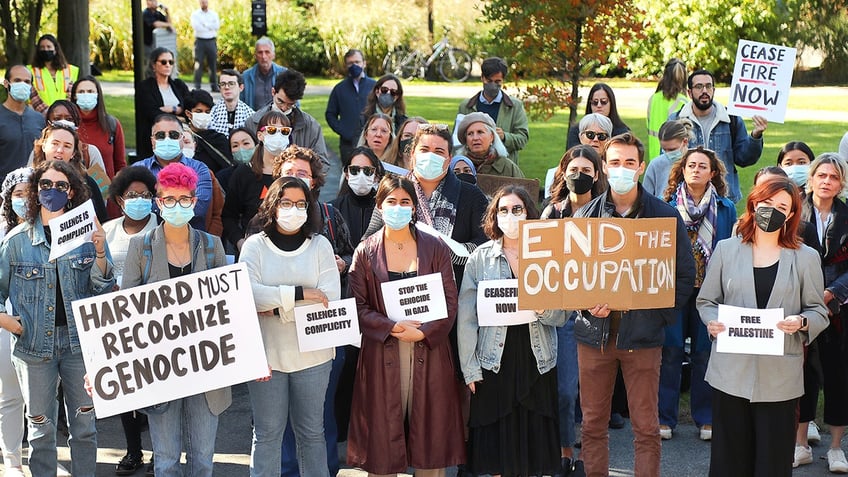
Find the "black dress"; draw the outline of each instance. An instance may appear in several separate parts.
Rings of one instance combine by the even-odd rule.
[[[508,326],[499,373],[483,369],[483,382],[476,382],[476,392],[472,394],[469,424],[468,455],[468,470],[475,474],[500,474],[505,476],[551,475],[561,471],[558,411],[557,377],[555,368],[540,376],[531,346],[528,325]]]

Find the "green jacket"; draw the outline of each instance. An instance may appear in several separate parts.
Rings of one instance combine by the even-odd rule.
[[[503,94],[496,125],[504,131],[504,138],[503,142],[509,153],[509,157],[514,163],[519,164],[518,152],[525,147],[529,138],[529,133],[528,120],[523,104],[520,100],[509,97],[504,91]],[[477,104],[481,91],[473,96],[468,100],[461,103],[458,112],[461,114],[469,114],[473,112],[477,112]]]

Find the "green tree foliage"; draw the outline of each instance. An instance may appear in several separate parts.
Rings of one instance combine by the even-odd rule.
[[[799,47],[805,46],[820,50],[824,55],[821,69],[824,81],[848,81],[848,71],[845,67],[848,62],[848,10],[845,0],[783,0],[778,2],[776,9],[782,20],[779,31],[780,38],[787,44]]]
[[[29,63],[39,32],[40,23],[46,0],[0,0],[0,25],[3,29],[4,47],[7,64]]]

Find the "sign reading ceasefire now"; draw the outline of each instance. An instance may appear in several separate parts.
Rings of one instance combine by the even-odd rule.
[[[599,304],[607,303],[612,310],[624,310],[673,307],[675,296],[676,246],[676,218],[617,219],[603,218],[575,218],[573,219],[522,221],[520,237],[518,304],[519,309],[587,309]]]

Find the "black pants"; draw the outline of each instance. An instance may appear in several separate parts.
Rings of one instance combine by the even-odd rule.
[[[778,402],[753,402],[715,390],[712,401],[713,419],[713,428],[709,477],[791,477],[794,454],[796,409],[798,399]]]
[[[216,38],[210,39],[195,39],[195,46],[194,55],[195,57],[194,82],[196,90],[201,88],[204,62],[208,65],[210,72],[209,78],[212,91],[218,91],[217,78],[217,49]]]

